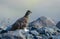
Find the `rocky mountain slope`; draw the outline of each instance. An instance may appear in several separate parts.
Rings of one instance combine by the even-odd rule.
[[[38,28],[45,27],[52,27],[56,26],[56,23],[50,18],[43,16],[39,18],[38,19],[33,21],[34,22],[29,23],[29,28],[32,27]]]
[[[50,18],[42,16],[43,17],[41,17],[34,21],[28,24],[28,26],[25,30],[23,29],[18,30],[14,31],[10,31],[6,33],[0,34],[0,39],[59,39],[60,37],[60,29],[56,27],[56,25],[54,21]],[[2,30],[3,29],[0,30],[1,32]]]

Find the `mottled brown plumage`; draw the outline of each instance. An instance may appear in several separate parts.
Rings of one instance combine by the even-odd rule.
[[[28,10],[24,16],[16,21],[12,26],[13,27],[9,30],[15,31],[14,30],[20,29],[24,29],[26,26],[28,22],[28,18],[30,13],[32,12]]]

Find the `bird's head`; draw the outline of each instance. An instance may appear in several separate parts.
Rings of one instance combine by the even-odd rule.
[[[26,13],[33,13],[29,10],[28,9]]]
[[[33,13],[29,10],[28,9],[25,15],[25,17],[28,17],[30,13]]]

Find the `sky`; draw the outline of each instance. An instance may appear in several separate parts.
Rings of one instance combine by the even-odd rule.
[[[14,23],[17,19],[23,17],[27,10],[31,10],[32,12],[31,16],[30,14],[29,20],[30,22],[37,19],[38,18],[42,16],[50,17],[51,18],[57,22],[60,21],[60,0],[0,0],[0,21],[6,20],[6,22],[8,18],[10,23]]]

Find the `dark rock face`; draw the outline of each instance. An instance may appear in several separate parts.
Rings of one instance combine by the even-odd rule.
[[[56,27],[60,29],[60,20],[56,25]]]

